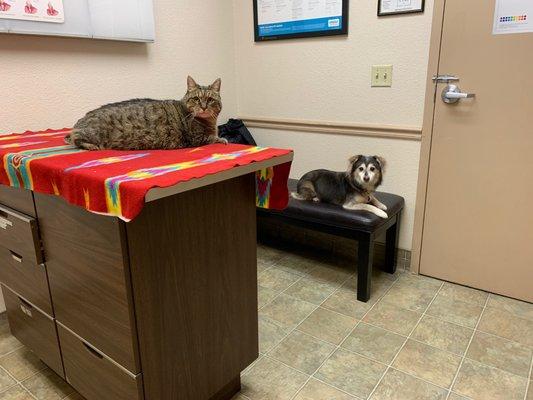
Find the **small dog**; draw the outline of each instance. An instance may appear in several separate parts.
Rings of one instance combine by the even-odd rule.
[[[358,155],[350,158],[347,172],[337,172],[321,169],[308,172],[298,181],[297,192],[291,193],[292,197],[298,200],[303,200],[336,204],[341,205],[348,210],[366,210],[382,218],[388,218],[386,211],[387,207],[376,198],[373,193],[382,182],[385,166],[385,161],[382,157]]]

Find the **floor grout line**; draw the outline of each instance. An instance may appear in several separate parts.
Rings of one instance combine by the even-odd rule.
[[[339,388],[321,380],[308,373],[277,359],[272,356],[268,355],[264,355],[263,357],[276,362],[283,365],[288,368],[295,371],[308,377],[295,394],[290,398],[291,400],[298,396],[298,395],[311,379],[315,379],[335,389],[354,397],[359,400],[364,400],[357,396],[349,393]]]
[[[480,314],[474,328],[449,320],[428,314],[427,313],[431,305],[443,287],[446,282],[440,281],[440,286],[436,293],[407,337],[379,326],[363,321],[365,317],[386,295],[398,281],[403,274],[401,273],[393,280],[391,280],[391,284],[369,309],[365,312],[361,318],[356,318],[357,322],[354,327],[325,359],[293,397],[293,400],[311,379],[315,379],[331,387],[353,396],[353,395],[321,380],[315,375],[323,365],[337,350],[341,348],[346,351],[357,355],[369,360],[383,365],[387,365],[387,369],[378,382],[369,396],[373,394],[386,374],[389,369],[397,370],[410,376],[447,391],[447,399],[450,397],[458,373],[465,358],[469,347],[474,336],[484,311],[487,306],[490,296],[486,298]],[[446,388],[391,366],[409,340],[412,340],[432,348],[449,353],[457,357],[461,357],[461,362],[450,387]],[[346,340],[361,323],[363,323],[373,326],[406,338],[402,346],[389,365],[376,360],[352,350],[342,347]],[[447,350],[436,347],[422,341],[412,338],[413,333],[426,315],[432,318],[471,330],[472,332],[469,342],[463,354],[454,353]],[[322,339],[318,338],[311,334],[299,331],[298,329],[307,316],[294,328],[275,346],[267,352],[266,357],[281,363],[292,369],[308,375],[305,371],[301,371],[282,362],[273,357],[268,354],[276,348],[293,332],[297,330],[302,333],[307,335],[321,342],[333,345],[335,344]],[[352,274],[341,284],[319,305],[312,312],[312,313],[323,306],[327,300],[341,289],[353,276]],[[523,344],[488,332],[482,332],[488,335],[500,338],[527,347]],[[352,318],[353,317],[325,307],[322,308],[339,315]],[[314,268],[303,275],[300,275],[299,281],[304,277],[309,277],[309,273],[316,269]],[[500,369],[493,366],[488,366],[522,378],[524,377]],[[276,296],[276,297],[288,290],[290,286]],[[306,301],[293,296],[290,296],[298,300],[306,302]],[[270,268],[277,268],[276,262]],[[316,306],[316,304],[307,302],[308,303]]]
[[[371,394],[374,392],[386,373],[391,368],[423,381],[427,383],[445,390],[451,393],[451,387],[447,388],[421,378],[412,374],[393,367],[392,364],[407,342],[411,340],[427,346],[453,355],[462,359],[467,358],[466,355],[470,342],[463,354],[459,354],[443,349],[436,347],[422,341],[412,338],[413,333],[426,315],[436,319],[442,321],[471,330],[474,335],[476,329],[468,326],[463,325],[434,316],[427,314],[427,311],[443,287],[445,282],[441,280],[439,288],[434,296],[407,337],[406,336],[382,327],[363,321],[364,317],[380,302],[398,281],[404,272],[401,272],[395,279],[391,279],[391,286],[386,289],[375,302],[364,314],[361,318],[356,318],[358,321],[354,327],[327,357],[295,395],[296,396],[311,379],[316,379],[336,389],[341,390],[334,386],[320,380],[315,375],[322,366],[331,356],[336,351],[341,348],[346,351],[357,355],[374,362],[387,366],[387,369],[376,386]],[[342,347],[346,340],[361,323],[367,324],[383,330],[406,338],[405,342],[389,365],[352,350]],[[294,328],[285,336],[281,340],[278,344],[264,354],[268,358],[285,364],[268,354],[275,350],[292,332],[297,331],[307,335],[318,341],[335,346],[335,344],[322,339],[308,333],[297,330],[300,326],[307,317],[306,317]],[[322,306],[329,298],[339,291],[342,286],[351,279],[355,275],[350,275],[319,305],[314,304],[290,295],[286,293],[285,294],[298,300],[316,306],[312,313]],[[476,325],[478,325],[489,298],[488,295]],[[341,316],[350,317],[342,313],[323,307],[325,309]],[[523,378],[523,377],[493,366],[487,365],[488,366],[508,373]],[[309,274],[316,268],[313,268],[304,275],[300,276],[299,280],[304,277],[309,277]],[[513,342],[512,340],[488,333],[486,334]],[[307,375],[307,373],[296,368],[292,367],[291,368]],[[284,293],[291,285],[279,294]],[[528,347],[520,343],[514,342],[523,346]],[[276,268],[275,264],[271,267]]]
[[[0,369],[4,371],[8,376],[12,378],[15,382],[14,384],[10,386],[3,389],[0,393],[4,393],[18,386],[32,398],[36,400],[39,400],[29,389],[24,386],[22,382],[23,382],[35,376],[46,369],[45,367],[41,370],[26,378],[22,381],[21,381],[14,377],[14,375],[10,373],[7,369],[0,365]]]
[[[426,313],[427,316],[443,322],[449,323],[457,326],[471,330],[475,330],[477,328],[463,324],[444,318],[430,314]],[[487,335],[502,339],[519,345],[533,350],[533,347],[527,345],[523,343],[515,341],[515,340],[492,333],[477,329],[477,331],[481,332]],[[354,317],[339,312],[326,307],[323,307],[329,311],[333,312],[340,315],[349,317],[354,318]],[[397,278],[391,281],[393,284],[401,276],[406,273],[408,274],[415,275],[407,271],[399,273]],[[304,300],[300,299],[289,294],[285,293],[287,295],[310,304],[317,305]],[[439,280],[435,278],[431,278],[445,284],[450,282]],[[512,315],[519,318],[528,320],[526,318],[510,313]],[[286,288],[275,297],[278,297],[282,293],[289,289],[289,287]],[[386,329],[378,326],[375,327],[387,330],[387,331],[398,334],[398,333]],[[274,297],[271,301],[260,308],[261,309],[272,302],[275,298]],[[348,281],[346,281],[339,287],[335,290],[337,291]],[[418,312],[413,310],[405,308],[403,308],[409,311]],[[471,305],[476,305],[473,303],[464,302]],[[478,305],[482,308],[482,312],[484,310],[484,306]],[[383,297],[385,293],[379,298],[378,302]],[[273,265],[272,268],[277,268],[276,265]],[[504,312],[506,310],[497,309]],[[456,353],[452,353],[452,354],[460,355]],[[352,273],[351,277],[355,276]],[[323,304],[323,302],[320,306],[321,308]],[[307,276],[301,276],[302,278]],[[370,325],[372,324],[365,322]],[[400,336],[405,336],[404,334]],[[491,294],[487,292],[489,295]],[[490,298],[490,296],[487,297]]]
[[[388,371],[392,368],[396,370],[398,369],[392,366],[408,342],[411,336],[418,326],[426,314],[426,312],[430,307],[444,286],[444,282],[443,281],[433,297],[424,310],[424,311],[412,329],[402,345],[396,354],[390,362],[387,368],[379,380],[370,394],[369,393],[368,399],[372,399],[371,398],[386,375]],[[403,373],[404,371],[399,370]]]
[[[308,316],[304,318],[286,335],[280,340],[278,344],[264,354],[264,356],[277,361],[278,362],[282,362],[270,356],[269,353],[276,349],[288,336],[298,329],[309,316],[317,310],[332,296],[349,280],[355,275],[351,273],[347,278],[340,283],[331,294],[324,299]],[[298,396],[301,391],[314,376],[316,373],[329,358],[339,349],[340,345],[337,345],[324,360],[315,371],[314,373],[310,374],[308,379],[304,383],[291,398],[291,400]],[[390,289],[398,279],[401,274],[398,274],[395,280],[393,280],[391,285],[380,298],[381,299]],[[376,305],[378,301],[372,305],[365,315]],[[318,268],[318,266],[309,271],[306,275],[309,276],[309,273]],[[348,337],[353,330],[353,329],[348,333]],[[282,293],[289,289],[292,285],[286,289]],[[355,326],[356,326],[361,322],[359,320]],[[300,372],[304,372],[296,369],[296,368],[292,368]],[[285,365],[287,364],[281,363]],[[350,393],[344,392],[348,394]],[[303,300],[297,299],[303,301]]]
[[[365,317],[383,298],[391,289],[396,283],[401,275],[400,273],[396,278],[390,286],[364,314],[358,321],[355,325],[353,329],[351,329],[345,337],[332,351],[318,367],[315,371],[306,382],[295,395],[292,399],[294,399],[306,384],[313,378],[317,379],[316,374],[322,367],[330,358],[333,354],[339,350],[348,337],[352,334],[362,321]],[[336,389],[340,389],[334,386]],[[353,394],[347,393],[349,394],[353,396]],[[354,292],[354,297],[356,294]]]
[[[527,400],[528,396],[528,392],[531,388],[532,391],[533,389],[531,385],[531,381],[533,377],[533,354],[532,352],[531,358],[529,372],[529,374],[526,385],[526,390],[524,396],[524,400]]]
[[[295,368],[291,367],[276,359],[268,355],[273,351],[289,336],[301,326],[304,321],[313,313],[317,310],[343,285],[355,274],[352,273],[350,274],[336,286],[332,293],[325,298],[319,305],[314,304],[289,295],[290,294],[284,293],[288,290],[294,285],[305,277],[309,277],[311,272],[318,269],[319,265],[317,265],[308,271],[276,296],[269,302],[260,308],[262,309],[273,302],[277,298],[283,294],[291,297],[297,300],[305,302],[312,305],[316,307],[293,328],[289,330],[285,336],[274,346],[263,354],[263,358],[264,357],[274,360],[283,364],[284,365],[302,373],[309,376],[309,377],[303,385],[299,388],[295,394],[291,399],[297,396],[298,394],[303,388],[308,383],[312,376],[306,373]],[[331,356],[332,352],[326,358],[326,360]]]
[[[469,342],[466,348],[464,355],[461,359],[461,361],[452,381],[448,395],[445,400],[449,400],[449,398],[455,385],[457,379],[465,359],[467,358],[466,356],[475,336],[476,332],[478,331],[478,327],[481,321],[488,304],[490,296],[487,296],[487,298],[485,302],[481,313],[479,317],[475,326]]]

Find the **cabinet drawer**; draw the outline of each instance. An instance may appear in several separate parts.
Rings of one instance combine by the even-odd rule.
[[[15,188],[8,186],[0,185],[0,203],[6,206],[31,216],[36,217],[32,191],[19,188]]]
[[[65,368],[66,381],[73,386],[78,392],[88,400],[138,400],[143,399],[141,375],[134,375],[128,372],[106,356],[63,326],[58,323],[58,329]]]
[[[140,373],[135,322],[133,311],[129,265],[123,244],[124,238],[123,225],[118,219],[92,214],[83,209],[67,204],[62,198],[34,193],[39,222],[40,232],[43,239],[46,258],[46,265],[56,320],[87,341],[134,374]]]
[[[48,283],[45,264],[37,264],[27,261],[21,256],[12,251],[0,246],[0,282],[11,288],[33,304],[53,317],[53,313]]]
[[[21,256],[28,261],[39,265],[43,260],[38,232],[37,222],[35,218],[26,215],[7,207],[0,205],[0,245],[12,251]]]
[[[2,285],[2,290],[6,306],[8,319],[10,328],[12,334],[32,351],[46,364],[59,375],[63,377],[64,375],[55,323],[53,318],[42,312],[33,305],[4,285]]]

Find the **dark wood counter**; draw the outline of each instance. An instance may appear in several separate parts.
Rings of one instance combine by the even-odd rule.
[[[166,189],[156,189],[148,193],[146,206],[136,220],[126,223],[117,218],[98,215],[68,204],[60,197],[0,186],[0,277],[12,333],[88,400],[189,400],[230,399],[240,388],[240,372],[258,357],[256,248],[255,170],[264,167],[264,163]],[[280,158],[269,161],[269,167],[291,160]]]

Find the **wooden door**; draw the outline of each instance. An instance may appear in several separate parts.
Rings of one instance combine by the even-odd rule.
[[[533,62],[533,33],[492,35],[495,0],[446,0],[440,48],[439,75],[450,74],[460,79],[451,83],[459,86],[462,91],[475,93],[475,98],[462,99],[454,104],[446,104],[440,96],[447,83],[442,81],[436,85],[436,94],[420,261],[420,273],[528,301],[533,301],[533,158],[533,78],[531,74]]]

